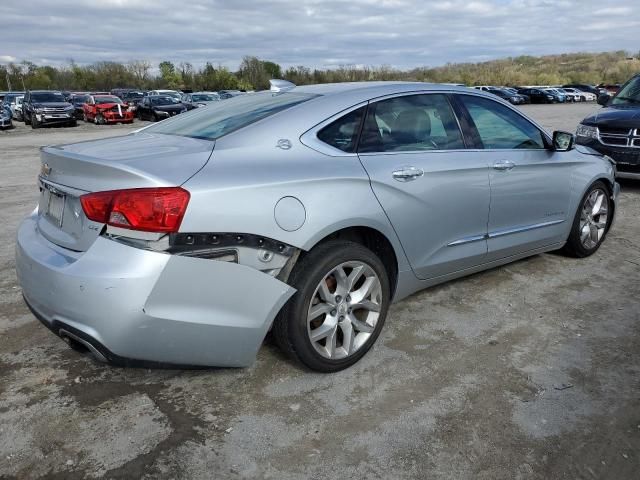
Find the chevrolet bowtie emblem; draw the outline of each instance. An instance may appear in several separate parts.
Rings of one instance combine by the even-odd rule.
[[[44,163],[43,165],[42,163],[40,174],[44,177],[48,177],[51,171],[51,167],[46,163]]]

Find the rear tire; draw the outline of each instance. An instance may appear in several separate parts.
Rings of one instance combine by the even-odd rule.
[[[283,308],[274,322],[273,335],[277,344],[287,355],[310,369],[322,372],[334,372],[347,368],[361,359],[376,341],[383,327],[390,302],[390,284],[387,272],[381,260],[371,251],[358,243],[339,240],[332,240],[316,247],[298,261],[289,278],[289,284],[298,290]]]
[[[38,118],[32,117],[31,120],[31,125],[32,129],[38,129],[40,125],[37,119]]]
[[[29,125],[31,124],[31,120],[30,115],[26,114],[24,116],[24,121],[25,125]]]
[[[563,249],[564,253],[577,258],[583,258],[591,255],[596,252],[606,237],[613,217],[613,210],[609,190],[603,181],[596,181],[587,191],[580,202],[573,223],[570,235]]]

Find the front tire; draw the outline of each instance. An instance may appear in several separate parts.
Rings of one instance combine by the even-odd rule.
[[[609,190],[602,181],[596,181],[587,191],[579,204],[568,240],[563,250],[568,254],[575,257],[582,258],[589,256],[596,252],[604,240],[610,226],[613,214]]]
[[[310,369],[322,372],[335,372],[351,366],[363,357],[375,342],[384,325],[390,301],[390,284],[387,272],[381,261],[372,251],[357,243],[348,241],[332,240],[313,249],[298,262],[290,275],[288,283],[298,291],[283,308],[275,321],[273,331],[275,341],[284,352]]]

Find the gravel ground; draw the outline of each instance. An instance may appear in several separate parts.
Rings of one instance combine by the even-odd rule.
[[[624,182],[616,225],[598,254],[580,261],[555,254],[540,255],[418,293],[392,307],[380,341],[364,359],[351,369],[332,375],[311,374],[286,361],[267,338],[254,366],[246,369],[216,369],[196,371],[121,369],[98,364],[74,351],[38,323],[24,305],[15,279],[13,245],[18,222],[35,206],[39,145],[80,141],[125,133],[133,127],[81,125],[75,128],[46,128],[34,132],[19,122],[16,129],[0,133],[0,208],[3,220],[0,255],[0,478],[217,478],[332,479],[345,478],[426,479],[638,479],[640,455],[640,182]],[[597,105],[524,106],[526,112],[546,127],[573,131],[577,123]]]

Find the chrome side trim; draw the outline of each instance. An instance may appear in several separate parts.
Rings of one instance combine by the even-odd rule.
[[[476,235],[460,239],[447,244],[448,247],[457,246],[479,241],[486,240],[487,236],[488,235],[485,234],[481,235]]]
[[[535,224],[515,227],[507,229],[499,230],[483,235],[476,235],[467,237],[451,242],[447,244],[448,247],[457,246],[488,239],[495,238],[507,235],[524,232],[559,224],[564,222],[564,219],[551,221]]]
[[[515,227],[496,231],[488,233],[488,238],[494,238],[512,234],[524,232],[536,229],[559,224],[564,222],[564,218],[559,220],[556,220],[529,225]]]

